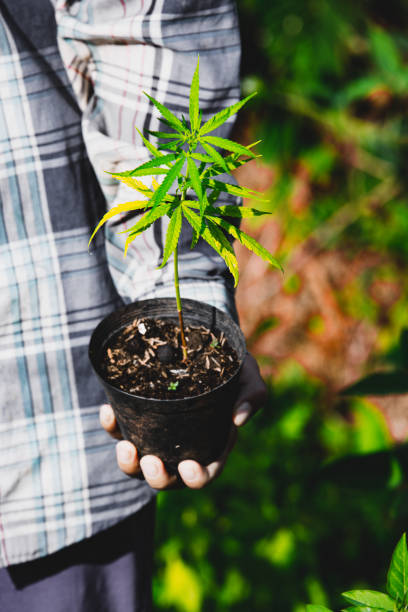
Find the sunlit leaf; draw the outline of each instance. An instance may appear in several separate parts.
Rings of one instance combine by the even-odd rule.
[[[191,157],[199,161],[207,163],[212,163],[213,161],[211,157],[210,156],[195,152],[191,152],[193,153],[190,153]]]
[[[182,211],[181,206],[177,206],[171,216],[166,235],[166,238],[162,264],[158,267],[162,268],[167,262],[169,258],[174,251],[177,246],[182,225]]]
[[[216,206],[218,207],[209,206],[206,211],[210,215],[219,215],[223,217],[244,218],[248,218],[271,214],[273,214],[268,211],[263,211],[242,206],[228,205]],[[195,208],[198,208],[198,204],[192,201],[188,201],[187,204]]]
[[[135,178],[130,177],[125,173],[109,173],[113,177],[139,192],[148,197],[153,194],[152,190],[147,187],[142,181],[139,181]]]
[[[223,258],[235,280],[235,287],[238,282],[239,271],[238,268],[238,264],[232,247],[222,232],[216,228],[211,231],[208,227],[202,225],[202,221],[199,216],[194,213],[188,206],[183,205],[183,213],[187,220],[192,226],[195,231],[201,235],[204,240]]]
[[[198,57],[195,71],[193,77],[190,90],[189,104],[189,108],[191,128],[194,133],[199,127],[199,57]]]
[[[133,170],[129,171],[128,176],[139,176],[141,171],[149,169],[159,169],[162,171],[164,170],[158,167],[162,165],[167,165],[178,157],[177,154],[173,154],[163,155],[157,156],[153,159],[146,162],[142,164]]]
[[[136,129],[143,141],[146,147],[152,155],[156,158],[162,158],[164,157],[161,152],[148,141],[137,127]],[[171,162],[163,162],[169,167],[171,167]]]
[[[130,244],[136,237],[142,233],[147,229],[159,218],[168,213],[171,209],[172,205],[170,204],[166,204],[162,205],[159,205],[154,209],[149,210],[135,225],[121,233],[128,233],[128,235],[125,246],[125,251],[124,253],[126,257],[128,248]]]
[[[387,590],[390,595],[395,598],[398,597],[402,599],[408,590],[408,553],[406,539],[406,534],[404,533],[397,545],[393,553],[387,577]]]
[[[248,198],[260,201],[269,201],[264,198],[260,196],[264,195],[249,189],[216,180],[217,179],[209,179],[205,178],[207,179],[202,180],[203,187],[207,188],[211,188],[234,195]]]
[[[193,160],[188,155],[187,160],[187,165],[190,178],[191,182],[193,188],[196,193],[200,203],[202,202],[203,198],[203,191],[200,179],[197,168]]]
[[[220,153],[210,145],[207,143],[203,142],[201,143],[204,149],[208,154],[211,157],[212,161],[226,172],[228,172],[228,168],[226,163]]]
[[[256,95],[256,92],[254,92],[242,100],[234,104],[227,108],[222,110],[212,117],[205,123],[202,126],[200,130],[200,134],[203,135],[208,133],[214,130],[221,125],[227,121],[229,117],[230,117],[241,109],[250,99]]]
[[[88,244],[88,248],[95,235],[100,228],[110,219],[114,216],[121,213],[140,209],[144,209],[150,206],[148,199],[141,201],[132,201],[119,204],[111,208],[102,218],[99,222],[92,234],[89,240]]]
[[[209,143],[219,147],[220,148],[254,158],[257,156],[254,153],[246,147],[228,139],[219,137],[211,136],[207,136],[201,139],[201,143]]]
[[[173,183],[179,174],[183,165],[185,161],[185,156],[183,152],[178,158],[174,165],[171,168],[163,181],[156,190],[150,201],[152,206],[154,207],[162,201],[171,187]]]
[[[178,133],[163,132],[157,131],[147,130],[147,133],[158,138],[169,139],[180,139],[180,134]]]
[[[181,121],[166,107],[154,98],[145,92],[143,92],[147,97],[154,105],[158,109],[165,119],[167,123],[171,126],[177,131],[184,134],[185,129]]]
[[[213,223],[215,223],[227,231],[247,248],[275,267],[283,271],[281,264],[263,247],[253,238],[242,231],[224,219],[218,218],[214,216],[208,216],[207,218]]]
[[[363,605],[377,608],[389,612],[393,612],[394,608],[394,600],[390,598],[387,594],[378,591],[370,590],[354,590],[352,591],[345,592],[341,594],[346,600],[353,604]]]

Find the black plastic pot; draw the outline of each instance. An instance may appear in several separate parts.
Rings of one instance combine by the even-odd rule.
[[[232,423],[232,410],[238,394],[238,380],[240,369],[246,353],[245,340],[239,327],[230,317],[215,307],[194,300],[182,299],[184,320],[185,324],[204,325],[212,331],[223,331],[229,342],[237,353],[240,365],[232,377],[222,385],[208,392],[196,396],[179,399],[158,399],[141,397],[115,387],[107,381],[101,368],[106,345],[112,337],[136,318],[166,319],[178,324],[178,318],[175,298],[157,298],[134,303],[112,313],[102,320],[93,332],[89,347],[89,354],[92,365],[103,385],[108,399],[114,410],[123,437],[136,445],[140,458],[150,453],[161,458],[170,474],[177,474],[177,464],[184,459],[195,459],[205,466],[218,458],[226,446]]]

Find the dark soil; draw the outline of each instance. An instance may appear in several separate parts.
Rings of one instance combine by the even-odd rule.
[[[237,369],[239,364],[236,352],[232,349],[222,331],[212,332],[203,326],[185,326],[185,334],[188,352],[188,361],[183,364],[179,328],[174,324],[165,320],[136,319],[110,340],[106,350],[103,368],[109,382],[116,387],[139,396],[160,399],[172,399],[196,396],[211,390],[229,379]]]

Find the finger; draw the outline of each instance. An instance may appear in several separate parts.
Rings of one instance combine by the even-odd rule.
[[[183,481],[189,488],[196,489],[201,489],[221,474],[226,462],[226,460],[236,441],[237,435],[237,428],[233,426],[225,449],[220,457],[214,462],[206,466],[204,466],[193,460],[185,460],[179,463],[178,468],[179,473]]]
[[[160,490],[164,489],[171,488],[177,483],[177,475],[170,476],[167,472],[162,461],[158,457],[151,455],[146,455],[140,459],[140,465],[145,479],[152,488]]]
[[[100,423],[107,433],[108,433],[113,437],[117,439],[122,439],[122,436],[118,427],[114,412],[112,408],[109,404],[105,404],[100,407],[99,416]]]
[[[261,377],[258,365],[252,355],[248,354],[245,359],[242,369],[239,382],[240,386],[239,394],[234,408],[233,419],[234,424],[238,427],[244,425],[255,412],[260,409],[265,402],[267,397],[267,389],[265,384]]]
[[[125,440],[121,440],[116,446],[116,450],[117,462],[120,469],[125,473],[130,476],[134,476],[140,474],[140,466],[138,458],[137,451],[136,447],[130,442]]]

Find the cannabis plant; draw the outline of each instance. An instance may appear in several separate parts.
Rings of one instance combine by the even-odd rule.
[[[276,259],[254,239],[235,226],[231,219],[268,214],[263,211],[231,205],[215,206],[221,192],[261,200],[260,194],[256,191],[214,179],[218,175],[230,172],[258,156],[251,150],[257,143],[245,146],[231,140],[209,134],[225,122],[252,98],[253,94],[214,115],[202,124],[202,112],[199,108],[199,59],[191,83],[189,102],[189,122],[183,117],[179,119],[165,106],[148,94],[143,92],[161,114],[160,120],[167,127],[166,131],[148,131],[159,143],[157,148],[138,131],[152,158],[134,169],[119,173],[110,173],[117,179],[139,192],[145,199],[118,204],[103,217],[92,234],[90,243],[98,229],[115,214],[136,210],[145,210],[144,214],[133,226],[126,230],[128,234],[125,245],[125,255],[131,242],[161,217],[167,215],[170,219],[167,232],[161,268],[166,264],[170,257],[174,255],[174,281],[184,361],[187,355],[178,274],[178,244],[183,218],[193,227],[192,249],[200,238],[204,239],[225,261],[237,285],[239,271],[236,257],[227,236],[229,234],[272,265],[281,268]],[[137,177],[152,176],[152,189],[147,188]],[[164,177],[160,184],[154,177],[160,175]],[[173,184],[176,184],[175,194],[169,194]],[[228,152],[224,156],[220,151]]]
[[[344,612],[408,612],[408,552],[406,540],[406,534],[404,533],[397,545],[393,553],[387,577],[387,593],[371,590],[356,590],[345,592],[342,595],[351,606],[345,609]],[[310,604],[306,606],[306,612],[333,612],[325,606]]]

